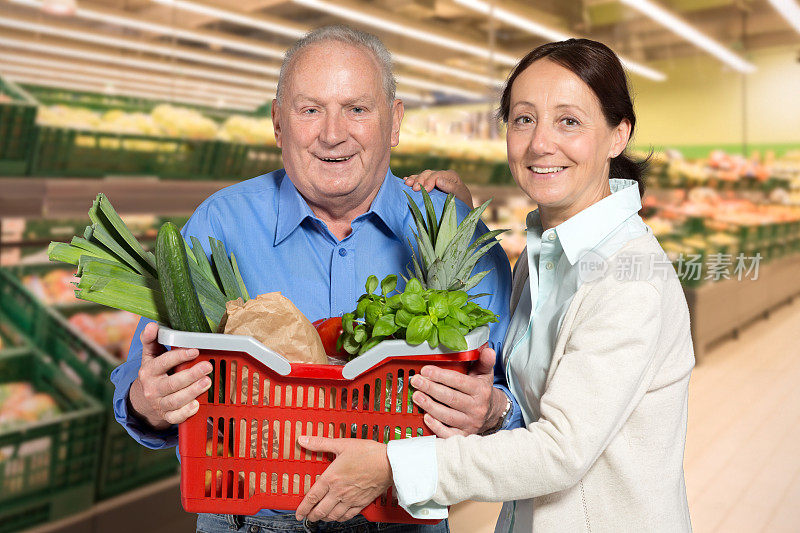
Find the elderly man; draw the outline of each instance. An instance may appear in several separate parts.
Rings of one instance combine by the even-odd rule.
[[[205,244],[209,235],[223,241],[229,252],[236,253],[241,273],[251,295],[280,291],[310,320],[339,315],[352,310],[370,273],[380,277],[399,272],[411,261],[407,240],[411,235],[412,220],[406,206],[404,190],[421,203],[421,197],[389,172],[390,148],[397,145],[404,104],[396,98],[390,55],[377,37],[337,25],[314,31],[298,42],[285,55],[272,111],[276,140],[281,148],[285,168],[219,190],[200,205],[182,230],[187,239],[191,234]],[[196,397],[210,387],[210,364],[172,373],[174,367],[197,356],[197,350],[166,350],[157,343],[157,326],[142,319],[126,362],[112,373],[115,386],[114,408],[117,419],[137,441],[150,448],[163,448],[177,444],[177,425],[198,411]],[[387,527],[402,527],[405,531],[447,531],[446,521],[430,526],[390,526],[370,523],[360,516],[344,521],[344,514],[338,517],[342,523],[298,523],[293,510],[262,510],[254,517],[199,514],[198,531],[386,531]],[[479,262],[478,269],[491,271],[476,290],[490,294],[481,301],[502,318],[494,325],[491,341],[498,348],[507,325],[510,278],[508,260],[497,246]],[[450,426],[465,431],[500,425],[501,414],[507,405],[504,393],[492,388],[492,363],[480,365],[474,372],[470,387],[477,396],[482,392],[482,408],[457,413]],[[431,197],[440,212],[445,196],[437,192]],[[459,219],[468,211],[464,204],[458,204]]]

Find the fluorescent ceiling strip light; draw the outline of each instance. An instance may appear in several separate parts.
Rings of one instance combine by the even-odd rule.
[[[455,95],[470,99],[479,100],[489,97],[491,95],[482,94],[478,92],[462,89],[455,88],[442,84],[422,79],[403,76],[396,76],[397,81],[402,84],[423,89]]]
[[[8,64],[0,64],[0,73],[13,73],[31,76],[40,76],[53,79],[79,83],[86,81],[103,85],[124,86],[136,90],[140,90],[154,94],[173,95],[177,96],[213,100],[219,96],[210,92],[180,90],[166,87],[158,87],[151,84],[134,82],[123,80],[111,80],[105,77],[65,72],[55,72],[51,70]],[[256,106],[263,104],[267,99],[246,98],[223,95],[225,100]]]
[[[795,30],[800,34],[800,6],[793,0],[769,0],[770,3],[776,11],[778,11]]]
[[[402,54],[392,53],[393,60],[397,63],[406,65],[433,72],[440,73],[467,80],[489,86],[503,86],[504,80],[487,76],[425,60],[420,59]]]
[[[744,73],[751,73],[755,71],[756,67],[717,42],[707,36],[655,3],[649,0],[619,0],[624,4],[633,8],[700,48],[710,53],[735,70]]]
[[[19,39],[7,38],[0,36],[0,45],[22,50],[60,56],[128,66],[144,69],[166,72],[178,75],[184,75],[254,86],[265,83],[261,80],[231,75],[212,70],[200,69],[163,62],[145,60],[64,47],[33,41],[27,41]]]
[[[174,103],[192,104],[211,108],[220,107],[225,109],[251,112],[255,110],[255,106],[244,106],[233,104],[218,100],[214,101],[203,99],[197,99],[189,97],[167,96],[141,91],[128,89],[124,87],[115,87],[111,96],[124,96],[159,101],[168,101]],[[96,85],[91,83],[70,82],[49,80],[36,76],[13,74],[7,74],[6,77],[12,82],[65,90],[81,91],[102,94],[109,94],[105,89],[105,84]]]
[[[273,48],[248,44],[243,42],[191,31],[176,27],[138,20],[130,18],[92,10],[78,6],[73,16],[89,20],[109,23],[120,26],[161,35],[172,36],[219,46],[248,53],[282,59],[283,51]],[[39,0],[8,0],[13,3],[36,8],[40,8],[43,2]]]
[[[196,52],[106,36],[60,27],[55,27],[28,21],[0,18],[0,25],[16,29],[22,29],[99,44],[125,48],[193,61],[271,75],[277,75],[280,69],[251,62]],[[261,46],[255,46],[171,27],[93,11],[79,7],[74,15],[83,18],[102,21],[168,36],[173,35],[182,36],[190,40],[210,43],[258,55],[283,59],[283,51]],[[486,84],[489,78],[432,62],[395,54],[395,59],[400,62]],[[257,20],[248,18],[242,20],[238,14],[210,7],[221,18],[232,20],[236,19],[241,24],[262,29]],[[9,0],[10,2],[36,8],[41,7],[42,2],[38,0]],[[184,1],[174,2],[167,0],[167,4],[183,10],[193,3]]]
[[[279,33],[293,37],[300,37],[307,33],[307,29],[290,28],[279,26],[274,23],[254,15],[247,16],[236,12],[221,9],[185,0],[152,0],[153,2],[178,9],[210,16],[252,28]],[[404,64],[469,80],[485,85],[502,85],[502,80],[495,79],[437,63],[423,60],[401,54],[392,54],[393,58],[397,63]],[[449,85],[441,84],[437,90],[463,95],[463,89]]]
[[[267,74],[272,74],[279,69],[273,67],[258,65],[254,62],[242,61],[220,55],[216,55],[205,53],[197,53],[167,46],[154,45],[149,43],[114,37],[82,31],[36,23],[22,20],[0,17],[0,26],[39,33],[113,47],[122,48],[169,57],[177,57],[193,61]]]
[[[453,0],[458,4],[483,14],[491,16],[498,20],[536,36],[542,37],[550,41],[563,41],[573,36],[550,28],[521,15],[491,4],[483,0]],[[654,81],[665,81],[667,76],[660,72],[630,60],[620,57],[620,61],[626,69]]]
[[[155,3],[186,11],[232,22],[245,26],[256,28],[267,32],[280,34],[295,39],[299,39],[308,32],[284,25],[258,18],[221,9],[206,5],[184,0],[151,0]]]
[[[226,85],[211,84],[201,80],[191,80],[161,76],[143,74],[141,73],[87,65],[69,63],[62,61],[3,52],[1,60],[30,65],[80,72],[102,76],[115,76],[125,79],[136,80],[160,86],[182,86],[190,89],[202,87],[224,96],[240,96],[246,98],[259,99],[263,101],[267,95],[261,94],[256,90],[242,89]],[[273,84],[270,88],[273,92],[276,88],[277,84]]]
[[[547,27],[537,22],[488,3],[481,0],[454,0],[455,3],[484,14],[493,16],[496,19],[504,22],[508,24],[524,30],[528,33],[542,37],[551,41],[561,41],[570,38],[570,35],[558,31]]]
[[[509,65],[517,64],[517,58],[503,53],[492,53],[489,49],[419,29],[406,25],[396,23],[380,17],[361,12],[355,9],[319,0],[291,0],[295,3],[365,25],[376,27],[389,32],[399,34],[405,37],[415,39],[486,59],[492,58],[497,61]]]
[[[170,73],[179,75],[194,76],[200,78],[211,79],[252,86],[262,86],[272,89],[276,87],[276,83],[266,81],[262,79],[227,74],[213,70],[190,67],[178,64],[146,60],[65,47],[34,41],[28,41],[20,39],[8,38],[0,36],[0,45],[23,50],[79,59],[90,60],[105,63],[110,63]],[[279,72],[279,68],[274,68],[275,76]]]

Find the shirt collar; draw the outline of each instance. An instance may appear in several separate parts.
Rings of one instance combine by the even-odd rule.
[[[314,214],[308,205],[285,172],[279,184],[278,201],[278,210],[274,245],[277,245],[287,237],[308,217],[315,218]]]
[[[393,175],[393,173],[389,170],[369,210],[365,216],[371,213],[378,217],[397,238],[402,242],[405,228],[406,215],[408,214],[407,199],[403,192],[403,181]]]
[[[610,179],[611,195],[588,207],[554,228],[568,261],[573,265],[586,253],[594,248],[607,237],[622,223],[641,209],[641,200],[637,181],[623,179]],[[537,231],[541,236],[542,230],[541,221],[538,210],[529,213],[527,221],[528,228]]]
[[[405,197],[402,193],[401,181],[392,174],[389,170],[369,210],[354,220],[359,220],[373,212],[393,232],[398,239],[402,240],[406,208]],[[274,245],[277,245],[290,235],[307,217],[318,219],[285,172],[279,186],[279,193],[277,221]],[[398,209],[398,205],[402,205],[403,209]]]

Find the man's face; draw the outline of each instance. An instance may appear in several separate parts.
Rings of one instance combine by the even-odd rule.
[[[297,189],[312,206],[335,209],[344,206],[360,206],[377,194],[389,167],[390,148],[398,144],[403,104],[397,99],[390,106],[383,90],[379,64],[371,54],[362,48],[333,41],[313,45],[301,51],[295,58],[282,95],[282,102],[274,101],[272,112],[277,144],[281,147],[285,169]]]

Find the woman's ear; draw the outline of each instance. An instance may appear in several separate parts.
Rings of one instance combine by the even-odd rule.
[[[613,135],[613,139],[609,155],[610,159],[619,156],[625,149],[629,140],[631,131],[631,122],[627,119],[623,119],[615,129]]]

